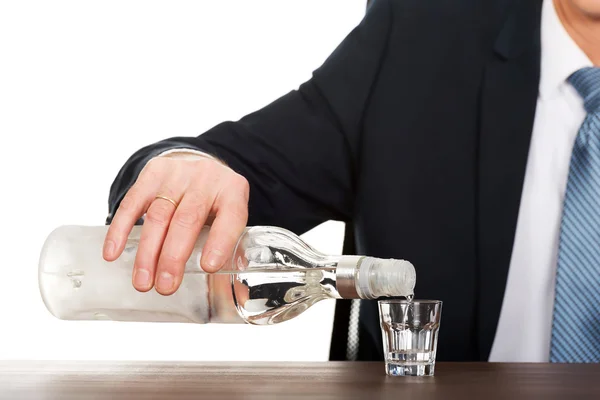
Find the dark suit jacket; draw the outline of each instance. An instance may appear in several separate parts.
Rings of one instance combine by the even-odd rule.
[[[249,225],[277,225],[300,234],[329,219],[348,222],[347,249],[356,254],[409,259],[417,269],[416,297],[442,299],[444,306],[437,360],[487,360],[495,334],[505,288],[536,105],[539,77],[541,0],[455,0],[449,1],[397,0],[375,0],[369,8],[366,16],[307,82],[262,109],[236,122],[223,122],[197,138],[175,137],[142,148],[127,161],[110,190],[108,221],[147,160],[168,148],[181,147],[200,149],[216,155],[250,181]],[[375,302],[362,302],[359,360],[381,359],[381,338]],[[345,333],[338,314],[331,358],[341,358]]]

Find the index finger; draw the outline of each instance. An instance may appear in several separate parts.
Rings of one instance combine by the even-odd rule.
[[[110,225],[105,238],[103,249],[103,256],[106,261],[114,261],[120,256],[125,247],[127,239],[132,229],[136,222],[147,210],[157,191],[160,184],[160,180],[156,180],[142,179],[135,183],[129,190],[121,202]]]
[[[233,197],[220,205],[215,219],[211,227],[209,235],[204,247],[201,258],[201,266],[203,270],[210,273],[215,272],[222,268],[226,261],[230,258],[235,246],[245,229],[248,217],[247,201],[245,201],[244,196]]]

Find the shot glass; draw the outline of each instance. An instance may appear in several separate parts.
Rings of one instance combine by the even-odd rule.
[[[392,376],[434,376],[436,354],[442,307],[442,302],[435,300],[380,300],[378,304],[382,334],[386,374]]]

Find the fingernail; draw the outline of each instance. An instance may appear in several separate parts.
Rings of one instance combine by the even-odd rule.
[[[150,275],[148,270],[140,268],[136,268],[134,272],[134,286],[138,288],[147,288],[150,284]]]
[[[174,276],[171,274],[167,272],[162,272],[159,276],[157,283],[157,288],[162,292],[170,292],[173,287],[175,282],[174,280]]]
[[[216,268],[220,266],[222,262],[221,261],[223,256],[223,252],[217,249],[215,249],[210,251],[208,257],[207,261],[207,265],[212,268]]]
[[[104,249],[104,253],[109,256],[112,256],[115,248],[115,243],[111,240],[109,240],[105,242]]]

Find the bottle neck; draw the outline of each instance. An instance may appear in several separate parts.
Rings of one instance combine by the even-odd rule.
[[[338,261],[336,269],[336,288],[341,298],[346,299],[357,299],[361,298],[357,290],[357,275],[361,261],[366,257],[360,256],[342,256]]]

